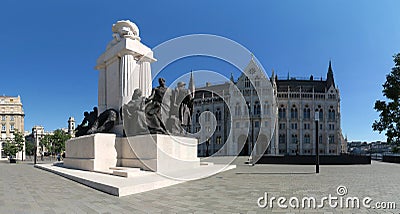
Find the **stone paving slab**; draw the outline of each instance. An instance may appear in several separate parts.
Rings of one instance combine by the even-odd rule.
[[[188,182],[147,192],[120,198],[106,194],[51,173],[34,168],[32,164],[26,163],[12,164],[0,163],[0,213],[396,213],[400,213],[400,164],[385,163],[373,161],[371,165],[327,166],[321,166],[321,174],[314,174],[315,166],[285,165],[258,165],[251,167],[243,164],[244,158],[239,158],[234,164],[239,165],[236,169],[228,171],[206,178]],[[256,200],[267,192],[272,196],[297,197],[305,197],[314,196],[319,198],[329,194],[336,195],[337,187],[341,185],[346,186],[348,191],[347,196],[370,197],[376,202],[396,202],[396,209],[361,209],[339,208],[334,209],[327,206],[322,209],[283,209],[276,206],[264,208],[259,208]]]
[[[220,172],[236,168],[235,164],[227,166],[219,164],[211,165],[200,165],[196,167],[175,172],[171,172],[171,175],[175,175],[178,177],[170,178],[154,172],[146,171],[134,171],[135,176],[129,177],[124,177],[102,173],[82,170],[73,169],[62,167],[62,163],[58,163],[56,164],[36,164],[35,167],[61,176],[109,194],[120,197],[139,193],[157,189],[174,185],[187,181],[204,177],[219,171]]]

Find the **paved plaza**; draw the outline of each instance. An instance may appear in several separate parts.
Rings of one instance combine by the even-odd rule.
[[[321,174],[314,174],[315,166],[285,165],[257,165],[252,167],[244,164],[244,158],[238,158],[234,163],[238,165],[236,169],[224,172],[205,179],[193,181],[134,195],[119,198],[90,188],[59,176],[33,167],[32,163],[28,162],[16,164],[9,164],[5,162],[0,162],[0,213],[272,213],[311,213],[400,213],[400,165],[373,161],[371,165],[325,166],[321,166]],[[312,196],[319,199],[330,194],[337,196],[338,185],[347,187],[347,196],[362,198],[367,197],[372,198],[371,206],[378,202],[396,202],[397,209],[367,209],[363,207],[359,209],[343,208],[330,208],[328,204],[323,208],[319,209],[301,208],[279,208],[275,203],[273,208],[260,208],[257,204],[257,200],[267,192],[270,197],[295,197],[299,198]]]

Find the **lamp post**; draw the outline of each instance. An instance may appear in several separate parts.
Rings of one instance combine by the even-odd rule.
[[[319,123],[319,112],[318,109],[315,113],[315,125],[316,129],[315,130],[316,138],[315,142],[316,142],[315,148],[316,152],[316,173],[319,173],[319,141],[318,143],[319,139],[319,133],[318,135]]]

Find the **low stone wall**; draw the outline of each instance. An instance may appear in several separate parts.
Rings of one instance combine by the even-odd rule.
[[[396,163],[400,163],[400,155],[385,155],[382,157],[382,161],[385,162]]]
[[[311,155],[285,156],[275,156],[265,155],[256,162],[256,164],[287,164],[310,165],[315,165],[316,157],[317,156]],[[320,155],[319,158],[320,165],[339,165],[362,164],[371,164],[371,157],[367,156],[345,155],[339,155],[335,156],[331,155]]]

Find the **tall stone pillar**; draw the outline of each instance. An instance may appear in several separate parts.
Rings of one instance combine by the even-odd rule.
[[[98,91],[98,106],[99,114],[108,109],[114,109],[119,111],[123,104],[128,103],[131,99],[133,92],[136,88],[140,88],[145,96],[149,96],[152,88],[151,71],[150,64],[156,60],[153,56],[152,50],[140,42],[139,31],[138,27],[133,23],[128,20],[122,20],[113,25],[112,30],[114,39],[109,43],[104,53],[98,58],[96,68],[99,72]]]
[[[140,60],[141,67],[140,65],[140,76],[139,87],[142,91],[144,96],[148,97],[151,93],[152,88],[152,84],[151,69],[150,65],[151,61],[147,58],[144,58]]]

